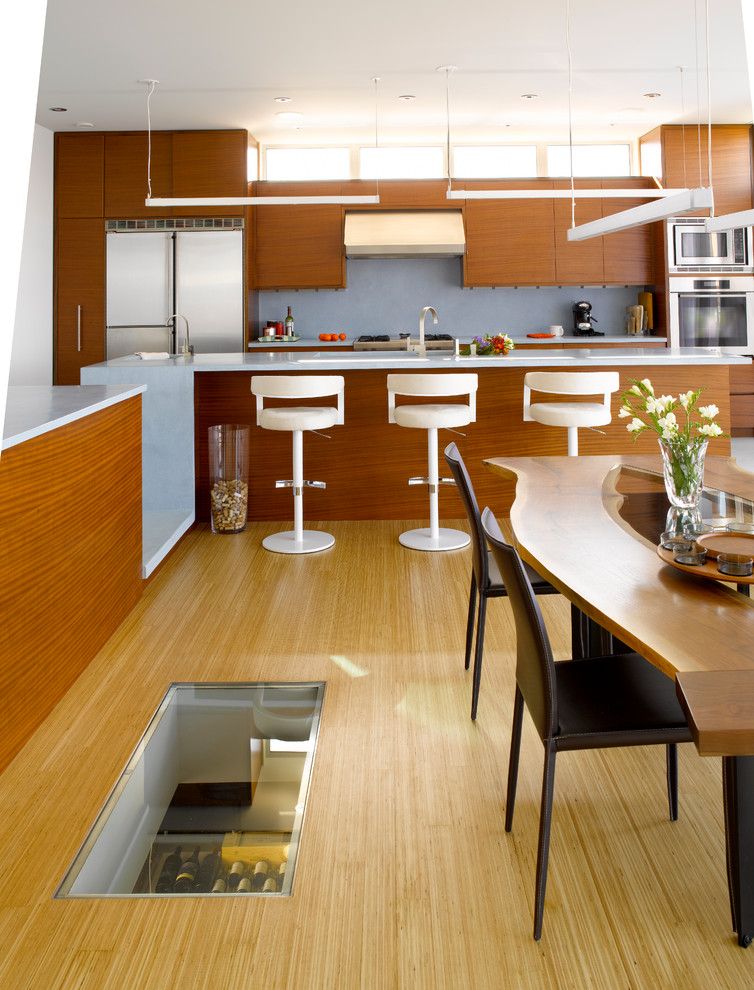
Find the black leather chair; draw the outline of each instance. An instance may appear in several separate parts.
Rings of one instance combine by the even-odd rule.
[[[504,539],[493,513],[486,508],[481,516],[484,532],[506,585],[515,620],[517,641],[516,686],[508,777],[505,828],[508,833],[512,828],[524,704],[528,709],[545,748],[535,892],[534,939],[541,937],[546,882],[556,754],[561,751],[658,744],[666,744],[668,802],[671,821],[677,819],[677,743],[692,741],[692,735],[676,696],[673,681],[636,653],[630,653],[554,663],[549,640],[533,590],[518,553]]]
[[[466,638],[465,669],[469,669],[474,637],[474,622],[476,614],[476,642],[473,675],[471,718],[476,719],[480,686],[484,643],[487,599],[507,596],[507,591],[495,560],[490,555],[484,536],[479,508],[468,471],[455,443],[451,443],[445,448],[444,455],[464,504],[468,518],[471,532],[472,566]],[[557,590],[528,565],[523,564],[535,594],[558,594]],[[477,612],[477,594],[479,599]]]

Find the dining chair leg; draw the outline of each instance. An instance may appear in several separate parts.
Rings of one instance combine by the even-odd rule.
[[[477,592],[477,586],[475,573],[472,568],[470,590],[466,637],[465,664],[465,669],[468,670],[470,666],[471,655],[473,643],[474,631],[474,621],[476,608]]]
[[[666,744],[666,767],[669,815],[671,821],[676,821],[678,817],[678,761],[677,744]]]
[[[534,940],[539,941],[541,937],[546,886],[554,783],[556,751],[546,743],[541,802],[536,877],[534,932]]]
[[[485,629],[487,598],[484,593],[480,591],[477,622],[475,654],[473,675],[471,719],[475,721],[477,714],[478,700],[480,687]]]
[[[506,803],[505,826],[505,831],[510,832],[512,828],[517,786],[517,779],[524,705],[524,700],[520,690],[517,685],[515,695],[509,762]]]

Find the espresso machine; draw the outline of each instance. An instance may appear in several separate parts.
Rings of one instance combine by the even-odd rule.
[[[604,336],[603,332],[594,329],[593,324],[599,321],[591,315],[592,306],[590,302],[586,301],[579,301],[573,304],[574,322],[574,336]]]

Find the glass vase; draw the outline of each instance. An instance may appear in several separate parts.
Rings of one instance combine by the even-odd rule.
[[[208,443],[210,478],[210,503],[212,532],[218,534],[240,533],[245,528],[247,521],[248,497],[248,463],[249,427],[241,424],[221,424],[208,427]]]
[[[665,488],[671,505],[679,509],[692,510],[697,508],[700,499],[703,483],[705,460],[708,442],[705,438],[688,442],[682,440],[670,441],[659,439],[659,444],[662,456]]]

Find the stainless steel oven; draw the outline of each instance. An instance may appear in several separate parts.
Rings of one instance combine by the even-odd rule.
[[[705,218],[673,218],[666,222],[668,273],[699,272],[754,272],[754,259],[752,255],[752,229],[748,227],[739,227],[726,231],[709,233],[704,230]]]
[[[720,347],[725,353],[754,355],[754,277],[734,276],[727,278],[715,278],[670,276],[669,282],[670,346],[707,346]]]

